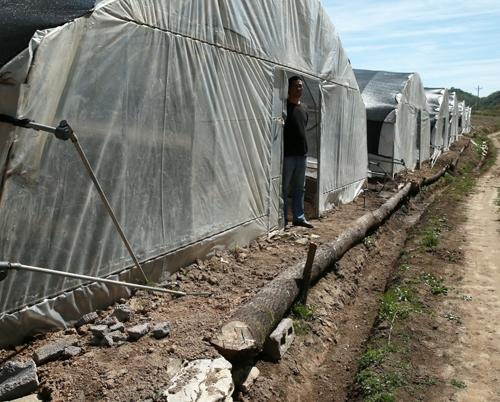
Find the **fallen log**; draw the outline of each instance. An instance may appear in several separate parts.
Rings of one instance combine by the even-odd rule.
[[[302,289],[304,261],[284,271],[263,288],[248,302],[235,312],[231,318],[210,341],[223,356],[230,361],[241,361],[255,357],[262,349],[266,339],[299,295]],[[349,228],[344,231],[334,240],[320,247],[311,270],[311,281],[318,279],[323,272],[342,257],[350,248],[362,241],[369,230],[380,225],[412,191],[418,191],[418,186],[409,182],[406,186],[379,208],[362,216]]]
[[[422,186],[427,186],[434,183],[435,182],[441,178],[449,170],[454,171],[458,163],[460,157],[465,149],[467,149],[470,143],[470,139],[459,151],[458,154],[450,164],[451,165],[447,166],[441,170],[436,174],[433,176],[424,179],[421,185]]]
[[[427,186],[437,181],[448,171],[448,167],[445,167],[436,174],[423,180],[421,186]]]

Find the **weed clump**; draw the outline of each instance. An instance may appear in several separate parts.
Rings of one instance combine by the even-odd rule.
[[[297,335],[304,335],[309,332],[310,328],[309,322],[311,322],[318,318],[317,315],[317,306],[309,306],[301,303],[297,303],[292,307],[293,321],[294,330]]]

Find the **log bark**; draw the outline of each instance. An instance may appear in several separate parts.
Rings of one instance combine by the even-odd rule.
[[[423,185],[427,186],[434,183],[435,182],[440,178],[449,170],[454,171],[458,163],[460,157],[465,149],[467,149],[470,143],[470,141],[468,141],[459,151],[457,157],[451,162],[449,166],[447,166],[433,176],[424,179],[421,185],[423,186]]]
[[[277,325],[299,295],[302,289],[302,280],[305,261],[303,261],[285,271],[279,275],[263,288],[248,302],[235,312],[231,318],[210,341],[224,357],[231,361],[239,361],[253,358],[262,350],[265,340]],[[408,183],[407,185],[378,209],[368,213],[357,220],[354,225],[342,232],[337,239],[320,247],[316,254],[311,273],[311,281],[317,280],[323,272],[342,257],[352,246],[362,241],[369,230],[380,225],[415,188],[414,184]]]
[[[447,172],[448,168],[449,167],[445,167],[435,175],[428,178],[425,178],[422,183],[422,186],[427,186],[437,181]]]

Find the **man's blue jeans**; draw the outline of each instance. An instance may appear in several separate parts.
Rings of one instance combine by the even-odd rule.
[[[307,158],[306,156],[290,156],[288,157],[284,157],[283,162],[282,187],[282,193],[284,206],[283,207],[285,222],[288,223],[288,203],[287,199],[289,185],[291,188],[293,222],[305,221],[304,210],[305,180],[306,176]]]

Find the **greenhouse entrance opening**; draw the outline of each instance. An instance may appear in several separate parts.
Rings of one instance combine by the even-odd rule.
[[[300,101],[305,104],[308,110],[307,139],[308,148],[307,159],[305,206],[304,206],[306,218],[319,217],[318,195],[319,171],[319,161],[321,138],[321,90],[319,81],[310,77],[290,71],[286,71],[286,76],[287,80],[291,77],[297,75],[302,79],[304,86],[304,90]],[[283,106],[286,108],[286,101]],[[286,86],[288,91],[288,84]]]

